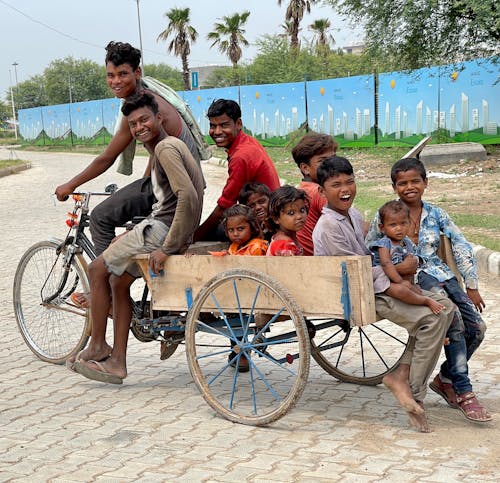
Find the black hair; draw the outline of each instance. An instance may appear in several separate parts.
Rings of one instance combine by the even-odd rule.
[[[259,223],[252,209],[244,204],[235,204],[229,208],[224,211],[223,216],[222,222],[224,229],[227,234],[227,224],[229,217],[240,216],[244,217],[249,224],[251,229],[251,238],[262,238],[262,231]]]
[[[298,167],[300,168],[300,164],[305,164],[309,165],[311,158],[316,155],[323,153],[328,150],[336,151],[338,147],[338,143],[330,135],[314,132],[309,132],[303,136],[292,150],[292,156]]]
[[[140,91],[129,98],[125,101],[121,109],[124,116],[128,116],[133,111],[142,107],[148,107],[152,110],[155,115],[159,112],[158,109],[158,105],[153,95],[145,91]]]
[[[241,111],[240,107],[238,103],[232,100],[226,99],[217,99],[212,102],[207,111],[207,118],[216,117],[226,114],[230,118],[234,121],[236,121],[241,118]]]
[[[105,64],[110,62],[117,66],[127,63],[135,70],[139,67],[141,58],[141,53],[139,49],[135,48],[128,43],[116,42],[112,41],[107,44],[106,49]]]
[[[337,156],[333,156],[324,160],[318,168],[317,171],[317,179],[319,185],[323,186],[326,181],[330,178],[341,174],[350,175],[354,174],[353,168],[350,162],[346,158]]]
[[[241,190],[239,194],[239,198],[238,199],[239,203],[246,204],[251,196],[255,194],[261,194],[267,196],[269,199],[271,195],[271,190],[266,184],[257,182],[249,182],[244,185]]]
[[[298,200],[303,200],[308,210],[309,208],[309,199],[305,191],[302,190],[289,185],[285,185],[272,192],[269,202],[269,223],[274,229],[278,229],[279,225],[274,220],[279,218],[286,204],[292,203]]]
[[[405,213],[409,219],[410,213],[408,206],[399,200],[394,200],[387,202],[383,205],[382,205],[378,211],[380,224],[384,224],[386,216],[390,214],[397,214],[400,212],[405,212]]]
[[[392,184],[395,185],[398,173],[402,172],[406,172],[410,170],[416,170],[421,176],[423,181],[427,180],[426,170],[423,164],[419,159],[415,158],[404,158],[399,160],[392,166],[391,171],[391,176]]]

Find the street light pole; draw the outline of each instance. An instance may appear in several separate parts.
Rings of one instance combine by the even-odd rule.
[[[12,85],[12,74],[11,69],[9,69],[10,87],[11,100],[12,110],[13,122],[14,124],[15,138],[17,142],[18,136],[17,124],[15,106]]]
[[[15,62],[11,65],[14,66],[15,78],[15,82],[16,82],[15,84],[16,88],[18,84],[17,67],[19,64],[16,62]]]
[[[141,61],[142,73],[144,76],[144,58],[143,51],[142,38],[141,27],[140,16],[139,1],[141,0],[136,0],[137,8],[138,27],[140,44],[141,57]]]

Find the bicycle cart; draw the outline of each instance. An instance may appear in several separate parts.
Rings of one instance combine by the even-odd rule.
[[[147,286],[141,301],[135,302],[131,331],[142,342],[163,341],[162,357],[168,359],[181,344],[185,345],[190,373],[203,396],[215,411],[229,420],[245,424],[266,425],[282,417],[300,398],[308,378],[311,355],[323,369],[341,381],[373,385],[380,383],[383,375],[395,369],[406,348],[408,336],[405,330],[388,321],[376,321],[370,257],[219,257],[206,254],[207,244],[194,244],[190,250],[193,256],[175,255],[167,258],[163,276],[153,277],[148,271],[148,255],[136,257]],[[84,232],[88,218],[88,193],[81,200],[75,202],[74,223],[64,241],[53,240],[37,243],[26,252],[19,264],[14,283],[14,309],[21,333],[29,348],[42,360],[61,363],[84,347],[88,339],[91,323],[88,310],[75,307],[70,300],[72,292],[88,292],[87,259],[92,257],[91,244]]]

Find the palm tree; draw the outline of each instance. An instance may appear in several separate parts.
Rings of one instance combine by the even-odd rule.
[[[290,44],[292,48],[298,48],[299,46],[298,34],[300,26],[300,23],[302,20],[305,12],[310,13],[311,9],[311,5],[316,3],[320,0],[290,0],[289,4],[288,4],[285,16],[285,21],[291,21],[290,32]],[[278,5],[281,6],[283,0],[278,0]]]
[[[167,51],[181,58],[182,64],[182,73],[185,89],[190,91],[190,80],[188,58],[190,51],[191,42],[193,43],[197,40],[198,34],[196,30],[189,24],[190,20],[190,9],[172,8],[163,15],[169,20],[167,28],[159,34],[157,41],[167,41],[170,36],[174,36],[167,47]]]
[[[250,14],[249,10],[240,14],[236,13],[230,16],[224,16],[222,19],[224,23],[214,23],[214,30],[207,35],[207,40],[213,41],[210,47],[217,45],[220,52],[227,55],[235,69],[242,55],[242,50],[240,45],[248,46],[249,42],[244,37],[245,30],[243,28]]]
[[[329,48],[330,46],[335,44],[335,40],[333,36],[329,32],[331,29],[331,22],[326,18],[321,19],[316,19],[313,23],[309,25],[309,29],[314,32],[314,36],[313,41],[318,48]]]

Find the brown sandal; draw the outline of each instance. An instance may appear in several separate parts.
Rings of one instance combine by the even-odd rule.
[[[476,397],[474,392],[468,392],[458,395],[457,396],[457,403],[459,408],[463,413],[466,418],[472,421],[479,422],[487,422],[492,420],[492,417],[486,409],[481,405]],[[483,413],[484,415],[482,418],[479,413]]]

